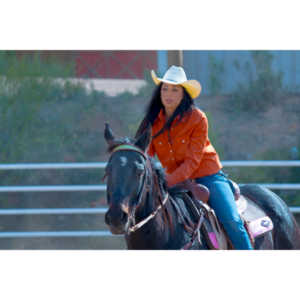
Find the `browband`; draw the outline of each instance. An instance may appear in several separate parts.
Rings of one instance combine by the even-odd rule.
[[[122,145],[115,147],[112,151],[112,153],[119,151],[128,150],[137,152],[143,155],[144,158],[147,159],[147,157],[145,153],[137,147],[133,145],[131,145],[125,144],[127,145]]]

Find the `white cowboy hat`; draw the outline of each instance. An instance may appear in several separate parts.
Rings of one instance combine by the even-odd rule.
[[[199,96],[199,95],[201,91],[201,87],[200,83],[196,80],[187,80],[187,78],[184,69],[181,67],[176,66],[172,65],[166,72],[163,78],[158,78],[155,73],[154,70],[151,70],[151,75],[153,80],[156,85],[158,85],[162,82],[163,82],[176,85],[180,85],[184,87],[189,94],[193,99]]]

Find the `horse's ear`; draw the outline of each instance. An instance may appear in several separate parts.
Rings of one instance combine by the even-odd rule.
[[[150,142],[151,136],[151,128],[149,125],[148,127],[141,136],[137,138],[135,142],[135,146],[136,146],[145,151]]]
[[[108,123],[105,123],[105,127],[104,134],[105,139],[108,144],[108,145],[112,145],[114,143],[115,139],[115,137]]]

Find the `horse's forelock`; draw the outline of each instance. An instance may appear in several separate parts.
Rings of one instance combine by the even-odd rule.
[[[127,137],[120,139],[114,141],[114,143],[108,146],[107,151],[110,155],[116,147],[123,145],[127,145],[134,146],[133,140],[132,140]]]

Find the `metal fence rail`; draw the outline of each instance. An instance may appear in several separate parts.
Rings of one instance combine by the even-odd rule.
[[[0,192],[46,192],[79,191],[105,191],[106,189],[106,185],[52,185],[50,186],[8,186],[0,187]],[[255,183],[270,189],[275,189],[296,190],[300,190],[300,184],[293,184],[289,183],[285,184],[263,183]],[[240,183],[239,185],[244,185],[244,183]]]
[[[59,237],[101,237],[114,236],[116,235],[112,235],[109,231],[37,231],[35,232],[1,232],[0,237],[1,238],[39,238],[44,237],[48,238]]]
[[[265,161],[258,160],[256,161],[222,161],[222,165],[228,167],[300,167],[300,160],[296,160],[280,161],[273,160]]]
[[[0,170],[24,170],[43,169],[80,169],[101,168],[105,168],[105,167],[107,163],[103,162],[98,162],[100,163],[32,163],[12,164],[0,164]]]
[[[107,210],[107,208],[103,207],[99,208],[53,208],[49,209],[45,208],[41,209],[0,209],[0,215],[64,215],[69,214],[67,215],[84,214],[105,214]]]
[[[0,170],[16,170],[49,169],[80,169],[101,168],[105,168],[107,163],[103,162],[93,163],[31,163],[9,164],[0,164]],[[222,161],[222,165],[225,167],[300,167],[300,160],[290,160],[280,161],[274,160],[264,161],[259,160],[255,161]]]
[[[0,192],[55,192],[60,191],[58,192],[67,191],[105,191],[107,186],[103,185],[51,185],[49,186],[6,186],[0,187]]]
[[[108,209],[103,207],[101,208],[54,208],[50,209],[46,208],[42,209],[0,209],[0,215],[61,215],[66,214],[70,215],[81,214],[104,214]],[[58,231],[44,232],[0,232],[0,238],[15,238],[58,237],[105,237],[116,236],[107,231]],[[106,185],[51,185],[49,186],[4,186],[0,187],[0,192],[50,192],[57,191],[61,192],[72,191],[106,191]],[[107,163],[102,162],[98,163],[42,163],[20,164],[0,164],[0,170],[16,170],[59,169],[80,169],[101,168],[105,168],[106,164]],[[223,167],[300,167],[300,163],[299,159],[294,161],[222,161]],[[300,184],[294,183],[275,184],[273,183],[257,183],[263,186],[271,189],[300,190]],[[300,213],[300,207],[290,207],[291,213]]]
[[[102,207],[100,208],[67,208],[35,209],[0,209],[0,215],[62,215],[93,214],[104,214],[108,211],[106,207]],[[292,213],[300,213],[300,207],[289,207]]]

